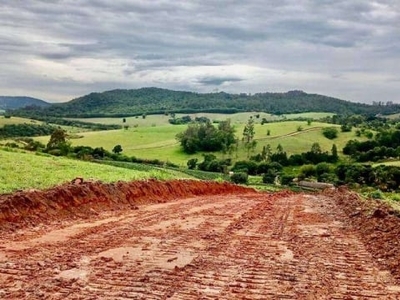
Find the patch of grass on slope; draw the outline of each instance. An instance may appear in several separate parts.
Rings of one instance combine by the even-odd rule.
[[[16,117],[6,118],[4,116],[0,116],[0,127],[2,127],[5,125],[24,124],[24,123],[31,124],[42,124],[42,122],[29,119],[25,118]]]
[[[43,189],[48,188],[71,180],[76,177],[81,177],[88,179],[100,180],[105,182],[126,181],[153,178],[161,179],[161,180],[177,178],[179,177],[170,172],[156,169],[144,171],[134,170],[80,161],[59,157],[37,155],[30,153],[5,151],[0,148],[0,193],[5,193],[12,192],[19,189],[30,189],[28,188]]]

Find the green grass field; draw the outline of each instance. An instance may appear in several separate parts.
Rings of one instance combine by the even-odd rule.
[[[185,114],[176,114],[177,118],[189,115],[193,120],[197,117],[206,117],[213,121],[222,121],[227,119],[231,119],[232,124],[239,124],[246,123],[250,117],[254,117],[256,123],[260,123],[263,118],[267,119],[269,121],[290,120],[300,118],[304,118],[316,120],[333,115],[332,113],[321,113],[315,112],[296,114],[288,114],[280,116],[270,114],[262,112],[244,112],[242,113],[229,114],[207,113]],[[148,115],[144,120],[141,116],[137,117],[126,117],[126,123],[123,123],[123,118],[89,118],[69,119],[74,120],[103,124],[108,124],[127,125],[131,127],[135,126],[140,127],[160,126],[169,125],[168,121],[172,116],[160,115]],[[255,118],[257,114],[260,118]]]
[[[4,116],[0,116],[0,127],[5,126],[3,125],[21,124],[27,123],[28,124],[42,124],[42,122],[29,119],[16,117],[6,118]]]
[[[400,161],[388,161],[386,162],[385,162],[373,164],[373,168],[374,167],[381,165],[394,166],[400,167]]]
[[[5,151],[0,148],[0,194],[12,192],[19,189],[43,189],[51,187],[55,185],[70,181],[77,177],[82,177],[88,179],[100,180],[105,182],[126,181],[154,178],[163,180],[177,178],[182,178],[182,174],[175,171],[163,170],[155,168],[143,171],[123,168],[105,165],[59,157],[39,155],[31,153]]]
[[[202,158],[201,153],[190,155],[183,153],[178,142],[175,138],[176,134],[185,130],[188,125],[170,125],[166,126],[151,126],[149,127],[141,126],[133,128],[109,131],[87,132],[81,133],[82,138],[72,139],[71,140],[73,146],[84,145],[95,147],[103,147],[110,152],[116,144],[120,144],[123,149],[122,153],[128,156],[135,156],[140,158],[157,159],[168,161],[184,166],[189,158],[197,157],[201,162]],[[346,133],[340,132],[339,126],[335,125],[339,131],[338,139],[330,140],[324,137],[322,133],[322,128],[332,126],[332,124],[313,122],[309,125],[304,121],[287,121],[283,122],[268,123],[263,125],[259,124],[255,124],[255,138],[257,141],[257,147],[254,154],[261,152],[263,146],[270,145],[273,152],[280,143],[289,155],[296,153],[304,152],[309,150],[314,142],[319,143],[323,151],[330,151],[334,143],[338,147],[339,153],[349,139],[356,138],[354,132]],[[240,142],[238,152],[231,155],[235,160],[246,159],[247,153]],[[236,136],[241,140],[243,129],[246,124],[235,124],[236,132]],[[49,141],[49,136],[35,138],[45,144]],[[222,153],[217,153],[217,157],[222,157]],[[270,130],[270,136],[266,135],[268,130]],[[297,131],[299,127],[303,127],[301,131]]]

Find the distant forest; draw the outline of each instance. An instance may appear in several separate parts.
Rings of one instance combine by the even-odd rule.
[[[0,96],[0,109],[6,110],[9,109],[15,109],[22,108],[28,106],[36,106],[43,107],[50,106],[51,104],[42,100],[36,98],[21,96],[22,97],[14,96]]]
[[[178,91],[156,88],[142,88],[134,90],[115,90],[99,93],[92,93],[65,103],[53,104],[47,107],[31,106],[9,112],[13,115],[27,117],[44,116],[61,117],[121,117],[148,114],[187,113],[204,112],[231,113],[253,111],[266,112],[279,115],[280,114],[311,112],[329,112],[343,115],[360,114],[370,116],[374,116],[378,114],[391,114],[400,112],[400,105],[378,101],[371,105],[351,102],[316,94],[309,94],[302,91],[291,91],[284,93],[279,93],[233,94],[223,92],[215,93],[199,93]]]

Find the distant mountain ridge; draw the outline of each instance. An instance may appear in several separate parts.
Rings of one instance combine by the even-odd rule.
[[[231,94],[223,92],[215,93],[199,93],[183,91],[176,91],[152,87],[128,90],[119,89],[98,93],[91,93],[64,103],[51,104],[51,106],[35,110],[31,109],[21,109],[14,112],[15,114],[28,117],[38,113],[42,116],[63,117],[113,117],[130,116],[144,114],[159,114],[172,112],[179,113],[209,112],[230,113],[249,111],[262,111],[274,114],[281,114],[311,112],[328,112],[340,114],[364,114],[368,115],[385,114],[400,112],[400,105],[371,105],[351,102],[331,97],[315,94],[309,94],[302,91],[291,91],[284,93],[257,93],[252,95],[248,94]]]
[[[4,110],[13,109],[23,108],[24,107],[29,106],[46,107],[51,105],[51,104],[47,102],[40,99],[24,96],[0,96],[0,109]]]

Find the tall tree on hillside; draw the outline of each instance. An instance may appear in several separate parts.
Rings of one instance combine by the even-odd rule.
[[[243,131],[243,139],[245,147],[247,150],[247,157],[249,157],[251,152],[256,148],[257,143],[254,139],[255,132],[254,125],[254,121],[253,117],[250,117]]]
[[[67,139],[67,135],[66,131],[59,127],[55,129],[51,135],[50,139],[46,146],[46,149],[49,153],[52,152],[57,155],[67,155],[69,152],[71,148],[71,144]]]

